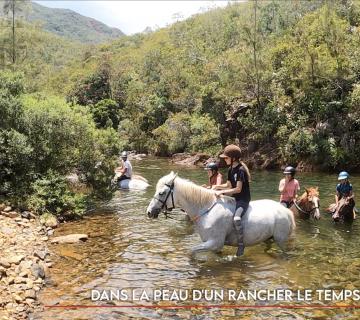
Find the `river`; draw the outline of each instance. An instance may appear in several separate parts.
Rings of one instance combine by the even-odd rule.
[[[232,304],[258,306],[282,304],[292,305],[296,302],[264,301],[211,301],[183,302],[125,301],[95,302],[90,300],[91,290],[113,290],[122,289],[128,292],[159,289],[178,290],[209,289],[222,290],[289,289],[293,290],[344,289],[354,290],[360,288],[359,219],[351,226],[333,224],[329,215],[324,212],[324,208],[333,201],[337,174],[297,173],[301,186],[319,186],[322,217],[320,221],[305,221],[297,219],[297,227],[293,249],[285,256],[274,245],[270,252],[264,253],[264,244],[246,248],[244,257],[233,259],[237,248],[226,247],[221,254],[202,254],[195,260],[190,255],[190,248],[200,241],[192,225],[181,212],[176,210],[177,220],[165,219],[163,215],[154,220],[147,219],[145,210],[154,192],[157,180],[172,170],[178,172],[180,176],[201,184],[206,182],[206,173],[203,169],[181,167],[171,164],[165,159],[150,159],[141,161],[133,161],[134,170],[148,179],[152,185],[145,191],[117,191],[113,199],[79,221],[63,224],[55,232],[56,236],[74,233],[87,233],[90,239],[84,243],[61,245],[50,245],[50,249],[55,253],[51,276],[39,297],[40,302],[47,306],[43,311],[32,315],[32,319],[117,319],[121,318],[168,319],[222,319],[243,317],[251,319],[268,319],[274,317],[282,319],[359,319],[360,312],[345,308],[331,309],[262,309],[221,309],[217,308],[209,309],[92,308],[67,309],[54,307],[61,305],[95,306],[100,305],[124,306],[129,304],[142,305],[176,305],[189,306],[193,304]],[[281,172],[255,171],[251,185],[252,200],[266,198],[278,200],[278,183],[282,176]],[[311,301],[295,303],[310,306],[314,304],[331,306],[360,305],[358,301],[324,301],[313,294]],[[350,178],[355,188],[360,185],[360,176]]]

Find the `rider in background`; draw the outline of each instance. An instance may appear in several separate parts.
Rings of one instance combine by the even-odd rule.
[[[238,249],[236,255],[240,256],[244,253],[243,232],[243,225],[241,222],[241,218],[245,213],[249,205],[250,199],[250,189],[249,182],[251,178],[249,170],[245,164],[240,160],[241,156],[241,149],[235,145],[229,145],[225,147],[223,154],[219,156],[224,159],[229,168],[228,173],[227,182],[223,184],[213,186],[212,189],[217,190],[214,194],[218,197],[221,195],[228,195],[234,197],[236,201],[235,213],[233,218],[235,227],[239,233],[238,242]]]
[[[300,185],[297,179],[294,178],[296,172],[295,168],[291,166],[287,166],[284,171],[285,178],[282,179],[279,184],[280,199],[280,203],[284,206],[288,208],[290,208],[293,204],[297,197],[297,193],[300,189]]]
[[[349,174],[345,171],[339,172],[338,181],[340,181],[341,182],[337,184],[336,189],[335,200],[337,209],[339,202],[340,199],[345,198],[349,201],[355,206],[354,198],[353,189],[352,185],[349,180]],[[355,211],[354,213],[354,220],[355,218]]]
[[[128,158],[128,155],[126,151],[123,151],[121,154],[121,166],[115,169],[115,172],[118,177],[117,176],[117,180],[118,182],[126,179],[131,179],[132,175],[132,166],[130,162],[127,158]]]
[[[208,177],[208,185],[203,185],[203,187],[210,189],[213,187],[211,186],[220,185],[222,184],[222,175],[218,170],[218,166],[215,162],[211,162],[206,165],[205,170],[207,171]]]

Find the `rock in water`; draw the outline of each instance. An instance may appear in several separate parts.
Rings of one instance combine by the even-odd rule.
[[[88,235],[84,234],[73,234],[69,235],[56,237],[50,241],[52,242],[50,243],[75,243],[81,241],[85,241],[88,239]]]

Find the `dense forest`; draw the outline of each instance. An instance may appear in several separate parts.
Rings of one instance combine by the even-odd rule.
[[[215,154],[228,142],[238,141],[246,156],[256,165],[271,168],[287,163],[309,166],[322,170],[331,170],[343,168],[358,169],[360,148],[357,144],[359,128],[359,55],[360,28],[359,2],[350,1],[255,1],[255,2],[232,4],[223,9],[213,10],[149,34],[141,34],[123,38],[85,53],[83,57],[70,64],[52,78],[50,91],[67,96],[67,100],[93,109],[98,126],[111,125],[117,130],[124,141],[126,148],[161,155],[170,155],[177,152],[205,152]],[[112,99],[119,109],[104,106],[104,99]],[[108,121],[111,117],[117,120]]]
[[[27,194],[28,205],[54,212],[81,208],[89,196],[75,196],[65,183],[64,176],[75,171],[96,191],[99,185],[105,186],[118,152],[123,149],[166,156],[179,152],[203,152],[216,156],[226,143],[238,143],[244,151],[244,157],[253,167],[276,168],[285,164],[328,171],[341,169],[360,170],[360,130],[360,3],[352,1],[277,1],[273,0],[229,4],[226,8],[208,11],[154,32],[123,37],[105,44],[89,46],[66,40],[41,30],[40,26],[16,20],[16,28],[1,28],[2,55],[0,127],[1,193],[20,197]],[[56,194],[45,196],[55,184]]]

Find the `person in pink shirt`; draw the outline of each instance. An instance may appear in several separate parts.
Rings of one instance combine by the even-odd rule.
[[[294,178],[296,170],[293,167],[289,166],[287,167],[286,167],[283,173],[285,174],[285,178],[282,179],[279,184],[280,199],[280,203],[285,206],[285,207],[290,208],[296,199],[297,197],[297,193],[300,189],[300,186],[298,180]]]

